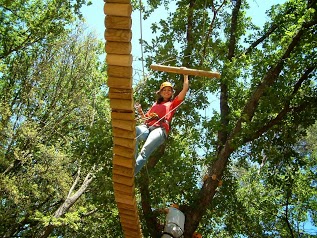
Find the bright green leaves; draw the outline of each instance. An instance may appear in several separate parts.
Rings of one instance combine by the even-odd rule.
[[[22,50],[26,51],[31,46],[43,41],[49,41],[50,37],[54,35],[57,36],[63,34],[63,32],[67,32],[67,25],[73,22],[76,18],[76,14],[79,14],[78,10],[85,1],[59,1],[61,0],[47,1],[31,0],[29,1],[6,1],[0,4],[1,39],[0,52],[0,58],[3,59],[13,53]]]
[[[208,235],[214,230],[217,235],[225,228],[227,237],[243,236],[258,237],[289,237],[291,233],[301,229],[295,222],[303,222],[308,215],[313,216],[309,211],[315,206],[310,199],[314,200],[315,196],[309,187],[308,176],[315,167],[311,164],[305,164],[305,156],[297,154],[297,142],[306,130],[316,119],[316,37],[316,5],[308,1],[292,0],[272,7],[267,13],[268,21],[257,27],[248,15],[249,11],[259,11],[258,7],[250,10],[247,2],[228,1],[221,6],[222,1],[178,1],[175,6],[175,11],[163,19],[155,22],[153,27],[156,37],[146,47],[147,63],[159,62],[168,65],[219,71],[222,79],[205,79],[197,77],[190,78],[190,90],[185,103],[175,115],[173,127],[180,130],[172,133],[174,140],[167,143],[162,164],[155,166],[155,176],[160,170],[167,174],[160,181],[155,183],[153,196],[159,196],[156,186],[165,184],[174,189],[176,182],[172,180],[174,174],[182,189],[167,193],[160,202],[172,199],[172,193],[178,200],[181,194],[185,204],[191,204],[190,208],[196,216],[203,208],[206,218],[188,221],[187,227],[200,222]],[[210,206],[199,207],[215,189],[197,191],[197,184],[203,185],[198,173],[208,171],[224,175],[224,184],[210,201]],[[177,84],[182,78],[176,75],[154,72],[154,78],[146,90],[149,96],[160,80],[170,80]],[[183,158],[185,154],[192,158],[192,169]],[[228,165],[227,169],[216,167],[217,162]],[[191,192],[183,192],[187,185],[192,186]],[[285,215],[287,198],[290,203],[288,207],[289,214]],[[212,207],[221,212],[213,213],[206,208]],[[308,209],[296,203],[311,204]],[[230,170],[233,162],[238,173]],[[221,229],[211,221],[212,218],[218,222]],[[179,171],[183,171],[183,179],[179,175]],[[188,137],[185,144],[183,137]],[[289,223],[285,223],[286,215]],[[166,155],[170,159],[165,161]],[[308,196],[305,191],[310,191]]]

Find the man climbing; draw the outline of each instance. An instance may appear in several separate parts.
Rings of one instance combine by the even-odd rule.
[[[184,230],[185,216],[179,209],[179,206],[176,204],[170,204],[172,205],[168,208],[164,209],[164,211],[167,215],[166,216],[166,220],[162,238],[178,238],[183,237]]]

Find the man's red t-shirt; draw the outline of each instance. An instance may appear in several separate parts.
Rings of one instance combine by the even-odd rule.
[[[166,133],[168,134],[170,130],[170,124],[173,116],[176,110],[175,108],[184,100],[178,100],[178,96],[177,96],[171,101],[167,102],[163,102],[159,104],[158,103],[154,103],[150,110],[145,114],[146,117],[150,116],[151,113],[156,113],[159,117],[159,119],[158,119],[149,120],[145,123],[150,126],[161,126],[165,128],[166,129]]]

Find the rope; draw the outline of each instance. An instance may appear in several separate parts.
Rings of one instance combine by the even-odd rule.
[[[144,62],[144,58],[143,43],[143,34],[142,19],[142,0],[140,0],[139,2],[140,4],[140,8],[138,9],[140,9],[139,13],[140,17],[140,37],[141,53],[141,58],[142,68],[143,78],[145,78]]]

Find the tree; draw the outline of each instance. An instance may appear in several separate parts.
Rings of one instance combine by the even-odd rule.
[[[2,37],[1,36],[0,53],[0,59],[3,60],[7,58],[12,54],[22,51],[26,51],[36,44],[42,42],[49,41],[50,37],[56,38],[55,37],[63,34],[68,31],[67,26],[70,23],[75,21],[77,16],[82,17],[80,11],[79,11],[82,5],[86,4],[86,1],[82,0],[76,0],[66,2],[61,0],[53,1],[30,0],[28,1],[14,1],[0,0],[0,20],[1,24],[0,29]],[[89,1],[87,5],[91,4]]]
[[[316,1],[287,1],[283,4],[273,6],[267,14],[270,19],[262,29],[253,24],[246,14],[248,7],[247,1],[175,1],[176,10],[164,20],[154,23],[151,28],[156,35],[150,44],[145,42],[148,66],[154,62],[168,62],[168,64],[201,69],[217,69],[222,75],[221,80],[211,80],[196,78],[191,80],[190,95],[173,121],[173,129],[164,152],[160,151],[149,160],[149,173],[141,173],[140,184],[143,213],[146,223],[143,230],[153,238],[160,232],[155,225],[161,221],[153,211],[155,207],[166,206],[168,202],[179,203],[186,216],[185,229],[185,237],[191,237],[194,231],[201,228],[206,236],[213,231],[221,230],[223,236],[233,237],[243,234],[249,237],[298,237],[301,232],[298,223],[303,221],[303,213],[295,213],[300,210],[293,196],[302,196],[304,192],[295,184],[300,182],[294,179],[301,170],[309,170],[311,164],[305,164],[295,148],[297,141],[316,120],[316,43]],[[275,189],[282,190],[280,199],[260,202],[260,206],[267,210],[265,214],[276,211],[272,214],[282,214],[274,224],[272,216],[257,217],[258,205],[244,202],[241,196],[245,198],[248,194],[242,191],[255,192],[254,197],[258,199],[269,189],[266,197],[271,197]],[[256,185],[261,185],[262,189],[256,191],[251,183],[243,182],[244,176],[255,176],[254,164],[260,166],[262,159],[270,167],[255,177]],[[211,102],[207,97],[211,94],[219,96],[219,111],[215,110],[207,117],[202,117],[200,111],[210,107]],[[154,72],[154,77],[172,81],[180,88],[179,76]],[[149,79],[143,88],[142,94],[149,94],[158,82],[154,79]],[[149,14],[162,2],[148,1]],[[148,107],[153,98],[141,100],[143,108]],[[245,227],[240,221],[241,216],[247,222]],[[310,177],[305,186],[310,186]]]
[[[58,236],[76,232],[79,228],[86,238],[91,231],[85,231],[84,226],[94,220],[102,220],[104,226],[95,236],[107,230],[119,231],[114,228],[109,228],[114,221],[106,221],[114,205],[110,172],[112,154],[111,150],[112,146],[110,124],[109,107],[104,87],[105,81],[103,73],[105,69],[98,56],[103,53],[103,45],[91,35],[85,35],[82,28],[69,34],[56,36],[55,40],[51,39],[50,44],[38,44],[31,46],[27,52],[23,51],[16,52],[10,56],[10,60],[6,59],[5,69],[1,76],[1,148],[0,159],[1,181],[0,185],[1,197],[0,215],[1,219],[0,232],[3,237],[19,236],[24,237],[48,237],[51,233]]]

